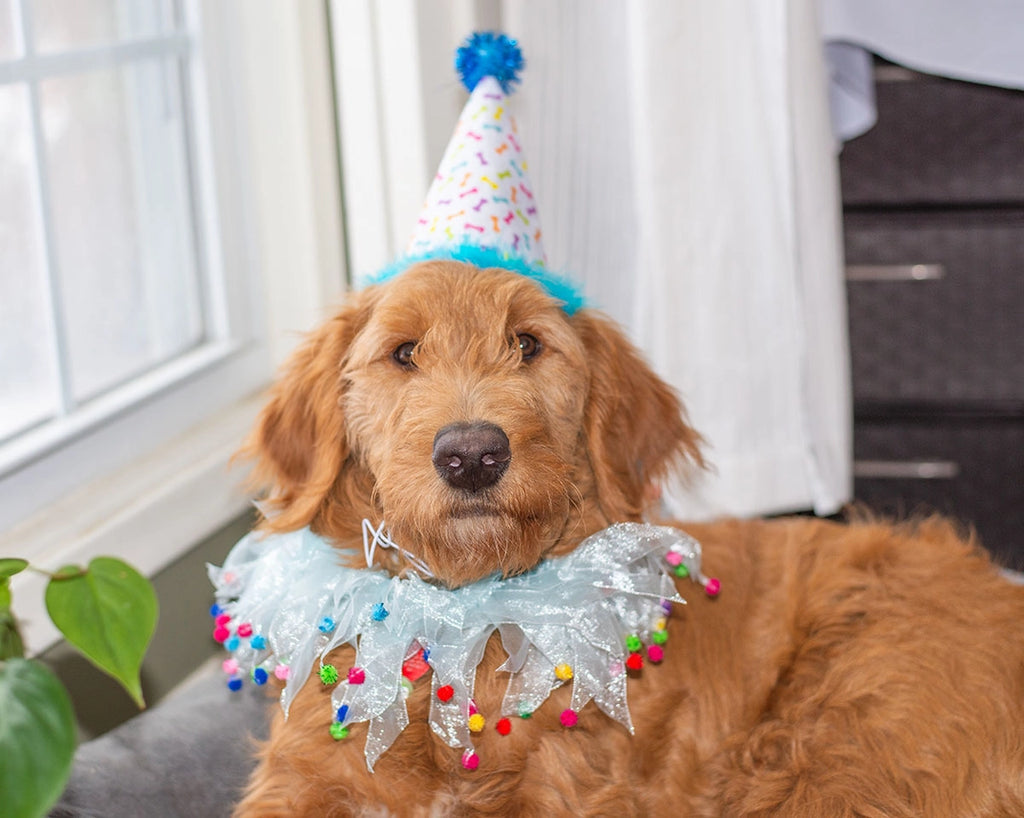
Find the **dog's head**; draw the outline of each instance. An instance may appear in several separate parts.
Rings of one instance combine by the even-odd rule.
[[[698,435],[686,424],[676,394],[654,374],[611,321],[588,309],[570,316],[532,280],[501,269],[480,269],[456,261],[418,263],[391,281],[357,292],[335,318],[314,332],[294,356],[263,413],[247,451],[257,459],[255,477],[270,488],[271,512],[263,527],[279,531],[307,526],[343,545],[358,538],[362,520],[385,524],[393,541],[425,562],[438,580],[453,587],[499,571],[510,575],[531,569],[544,555],[566,553],[586,536],[611,523],[639,519],[656,481],[678,460],[700,461]],[[381,559],[393,570],[403,568],[402,559],[391,552]]]

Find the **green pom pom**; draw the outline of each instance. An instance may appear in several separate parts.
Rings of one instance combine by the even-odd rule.
[[[633,653],[638,652],[642,647],[642,641],[635,633],[626,637],[626,647],[628,652]]]
[[[324,664],[319,671],[319,675],[321,680],[324,685],[331,685],[336,683],[340,677],[336,667],[331,664]]]
[[[349,735],[349,730],[339,722],[333,722],[330,726],[329,730],[332,737],[336,741],[344,739]]]
[[[675,567],[674,572],[677,577],[683,578],[687,578],[689,575],[689,571],[685,564],[681,563]]]
[[[666,630],[657,630],[652,633],[651,637],[653,643],[659,645],[663,645],[667,642],[668,634]]]

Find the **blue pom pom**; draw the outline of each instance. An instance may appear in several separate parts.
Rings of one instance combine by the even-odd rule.
[[[243,683],[241,679],[237,677],[231,677],[227,683],[228,688],[233,692],[241,690]]]
[[[523,57],[516,41],[504,35],[491,32],[478,32],[471,35],[456,52],[455,67],[465,87],[471,92],[484,77],[490,76],[496,78],[504,93],[508,94],[514,85],[520,81],[519,73],[524,67]]]
[[[266,670],[258,667],[253,670],[252,677],[256,685],[261,686],[265,684],[268,680],[268,674]]]

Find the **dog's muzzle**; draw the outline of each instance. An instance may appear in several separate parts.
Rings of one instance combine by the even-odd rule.
[[[496,484],[507,469],[511,456],[509,441],[504,431],[494,424],[482,421],[474,421],[451,424],[440,429],[434,439],[432,461],[439,476],[453,488],[469,492],[477,492]]]

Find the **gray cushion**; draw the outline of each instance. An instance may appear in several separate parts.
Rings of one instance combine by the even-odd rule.
[[[50,818],[123,818],[158,816],[162,818],[212,818],[228,816],[255,764],[255,738],[265,738],[272,702],[265,690],[248,684],[238,693],[228,691],[219,668],[212,667],[196,675],[165,700],[103,736],[79,746],[70,781],[59,802],[50,813]]]

